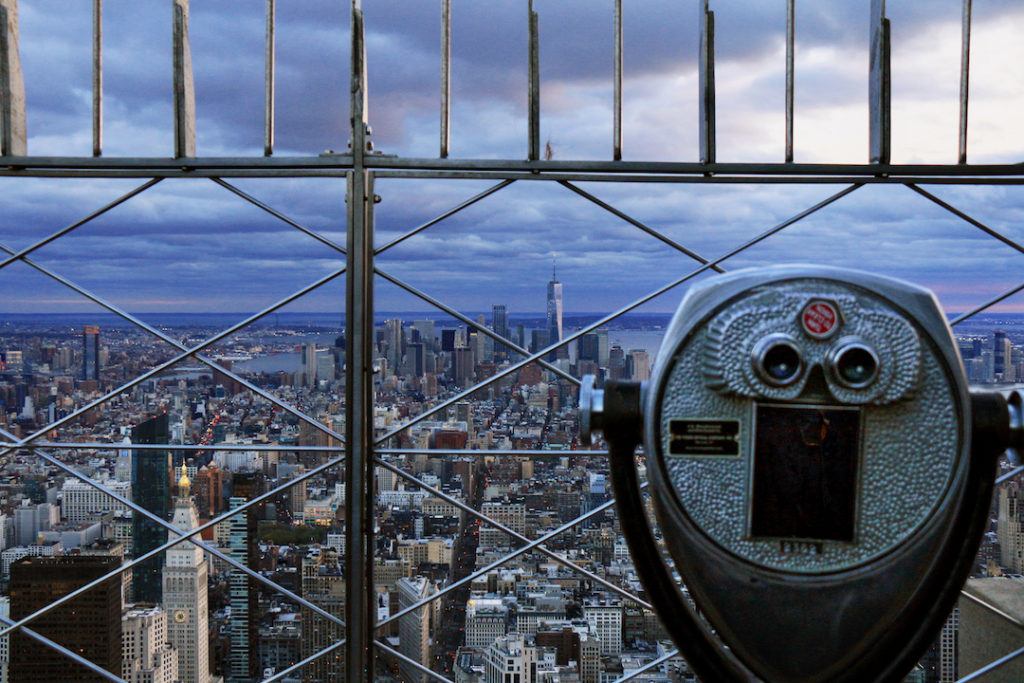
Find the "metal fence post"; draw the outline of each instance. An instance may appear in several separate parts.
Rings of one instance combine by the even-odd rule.
[[[19,52],[18,15],[17,0],[0,0],[0,156],[23,156],[27,154],[27,143],[25,101],[25,93]]]
[[[373,459],[373,280],[372,177],[365,169],[365,155],[368,145],[365,48],[363,40],[363,15],[360,0],[353,0],[352,11],[351,102],[351,135],[353,170],[348,176],[347,191],[348,221],[345,330],[346,334],[346,534],[345,575],[347,640],[345,647],[346,681],[373,681],[372,629],[373,625],[373,511],[372,507]]]

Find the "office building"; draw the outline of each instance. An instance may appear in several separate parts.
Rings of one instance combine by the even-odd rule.
[[[537,652],[535,647],[527,644],[523,636],[519,634],[511,634],[495,640],[485,651],[485,668],[484,683],[508,683],[512,681],[518,681],[522,683],[534,683],[537,679]]]
[[[11,639],[9,635],[0,636],[0,682],[4,683],[8,683],[9,679],[10,651],[9,643]],[[7,596],[0,596],[0,617],[7,620],[10,616],[10,598]]]
[[[138,450],[133,453],[131,487],[134,503],[163,519],[167,519],[170,511],[170,499],[171,453],[164,450]],[[158,604],[162,602],[162,587],[163,559],[159,554],[134,566],[133,581],[133,598],[135,602]],[[164,544],[167,539],[167,529],[140,514],[132,514],[132,555],[137,558]],[[163,413],[135,426],[132,430],[132,442],[142,444],[165,444],[169,442],[169,416]]]
[[[61,514],[68,523],[75,524],[93,522],[101,518],[104,513],[112,511],[125,511],[129,509],[127,505],[119,501],[86,482],[73,478],[69,478],[64,481],[61,491],[62,496],[60,508]],[[130,482],[108,481],[104,485],[109,489],[125,498],[131,500],[131,487]]]
[[[417,377],[422,377],[426,370],[426,351],[424,343],[420,342],[411,342],[406,345],[405,366],[405,374]]]
[[[509,611],[507,606],[500,598],[484,597],[473,597],[468,600],[466,607],[465,630],[465,645],[476,649],[485,650],[498,638],[507,634]]]
[[[83,357],[82,380],[99,380],[101,367],[100,364],[100,327],[93,325],[85,325],[83,328]]]
[[[629,378],[634,381],[646,381],[650,379],[651,373],[651,362],[649,354],[646,350],[638,349],[633,349],[629,351],[627,363]]]
[[[441,329],[441,351],[443,352],[450,353],[454,351],[456,347],[456,329]]]
[[[588,622],[593,630],[600,645],[601,655],[618,655],[622,652],[623,640],[622,636],[623,618],[623,608],[621,603],[618,599],[606,598],[589,598],[584,601],[583,610],[584,619]]]
[[[404,356],[404,336],[401,319],[389,319],[384,321],[384,342],[386,346],[385,356],[387,360],[389,372],[393,374],[397,374],[401,367],[401,363]]]
[[[996,380],[1012,381],[1013,377],[1006,377],[1011,367],[1011,363],[1012,345],[1005,332],[998,330],[994,332],[993,347],[993,373]]]
[[[939,636],[939,683],[954,683],[960,678],[958,674],[958,646],[960,623],[960,609],[955,606],[944,624]]]
[[[435,324],[433,320],[418,320],[412,322],[412,328],[418,333],[419,341],[425,344],[429,352],[435,350]]]
[[[302,559],[301,576],[301,596],[340,619],[344,619],[345,595],[345,583],[337,551],[325,547],[311,553]],[[300,655],[303,659],[336,643],[344,637],[344,628],[336,622],[330,620],[302,605],[301,610],[302,636]],[[343,650],[336,649],[330,653],[315,660],[303,669],[303,680],[315,683],[325,683],[343,680],[344,676]]]
[[[165,561],[163,573],[163,603],[168,615],[168,641],[178,653],[178,673],[181,683],[208,683],[210,679],[209,653],[208,564],[203,551],[189,540],[169,549],[164,553]],[[191,497],[191,484],[185,464],[182,464],[172,523],[180,529],[192,529],[198,526],[198,515]],[[178,536],[167,530],[165,540],[172,540]]]
[[[599,367],[607,367],[609,358],[608,334],[604,331],[598,331],[585,334],[579,338],[577,356],[578,360],[586,360],[594,362]]]
[[[453,373],[452,377],[459,386],[466,387],[472,382],[475,376],[473,358],[473,351],[469,348],[460,347],[455,349],[453,353]]]
[[[122,677],[129,683],[176,683],[179,679],[177,650],[168,642],[167,613],[161,606],[137,605],[125,611],[122,621]]]
[[[431,621],[433,603],[414,610],[399,618],[399,650],[402,654],[421,665],[429,668],[431,663]],[[424,575],[411,578],[407,577],[399,578],[395,585],[398,595],[398,609],[401,611],[430,596],[435,590],[433,585]],[[425,683],[431,678],[407,662],[403,661],[399,664],[402,680],[408,683]]]
[[[241,571],[232,568],[229,577],[229,600],[230,604],[229,635],[231,645],[228,657],[228,671],[230,680],[259,679],[258,634],[258,587],[254,578]],[[228,532],[227,554],[244,565],[251,567],[256,565],[258,559],[255,541],[257,537],[257,521],[262,508],[262,504],[235,514],[228,521]],[[253,472],[235,474],[232,484],[232,496],[229,500],[229,509],[234,510],[261,493],[263,488],[262,474]]]
[[[32,621],[33,630],[77,653],[119,677],[122,673],[121,594],[121,581],[119,576],[112,576],[97,586]],[[14,563],[11,568],[10,601],[10,618],[17,621],[116,568],[119,563],[115,557],[66,555],[51,557],[26,557]],[[14,631],[10,640],[10,683],[69,681],[96,681],[95,674],[19,631]]]
[[[483,503],[481,512],[485,515],[515,532],[526,535],[526,506],[521,503],[511,503],[507,501],[495,501]],[[479,532],[480,545],[487,547],[515,545],[511,536],[501,530],[489,525],[484,525]]]
[[[201,519],[211,519],[224,511],[224,471],[211,461],[210,463],[199,468],[193,481],[192,488],[198,513]]]
[[[491,329],[499,336],[506,339],[510,339],[510,331],[508,321],[507,306],[502,304],[496,304],[492,306],[492,322]],[[503,360],[508,358],[510,350],[508,346],[499,342],[495,342],[495,360]]]
[[[315,387],[317,382],[317,357],[315,344],[311,343],[302,346],[302,361],[304,377],[304,385],[308,387]]]
[[[1024,573],[1024,497],[1021,484],[1017,481],[1010,481],[998,487],[999,512],[997,522],[997,533],[1000,549],[1000,565],[1012,573]]]

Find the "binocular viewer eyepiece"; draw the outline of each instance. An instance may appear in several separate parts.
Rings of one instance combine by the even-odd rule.
[[[610,381],[598,388],[592,375],[584,378],[580,393],[581,438],[600,432],[610,447],[612,480],[620,521],[639,575],[667,630],[697,675],[707,681],[863,681],[900,679],[918,660],[944,622],[970,572],[986,525],[999,454],[1024,446],[1024,395],[970,392],[952,333],[933,294],[912,284],[857,271],[789,266],[733,272],[690,289],[668,329],[648,383]],[[648,522],[634,452],[643,444],[647,479],[664,542],[687,587],[693,607],[670,575]]]

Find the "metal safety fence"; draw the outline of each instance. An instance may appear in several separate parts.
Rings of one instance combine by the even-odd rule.
[[[0,270],[18,261],[176,349],[174,356],[23,438],[1,429],[0,456],[23,450],[96,489],[176,536],[22,618],[1,618],[0,638],[19,630],[107,680],[124,680],[32,629],[32,622],[113,577],[186,541],[257,582],[345,630],[344,638],[265,679],[287,680],[321,657],[343,653],[347,680],[373,680],[376,653],[401,661],[436,681],[449,679],[390,646],[379,634],[382,628],[465,586],[519,556],[536,552],[628,601],[650,610],[650,602],[548,547],[550,541],[613,508],[611,500],[533,539],[393,464],[385,455],[550,457],[564,452],[528,450],[413,449],[388,447],[393,438],[430,417],[535,363],[576,387],[581,380],[548,360],[553,352],[708,272],[723,273],[728,261],[869,184],[899,184],[1022,254],[1024,245],[930,193],[925,185],[1024,185],[1024,167],[1018,164],[972,165],[967,163],[968,85],[972,2],[964,0],[957,164],[890,164],[890,28],[883,0],[870,1],[869,164],[795,163],[793,159],[795,0],[786,0],[785,159],[779,163],[718,163],[715,142],[715,23],[709,0],[698,1],[699,46],[699,162],[622,161],[623,0],[614,0],[612,159],[605,161],[558,161],[541,159],[539,16],[531,0],[527,4],[528,127],[525,159],[450,159],[452,0],[440,0],[441,39],[439,152],[437,158],[406,158],[374,152],[369,124],[362,1],[351,0],[350,151],[313,157],[275,157],[275,0],[266,0],[264,157],[218,158],[195,156],[195,101],[188,28],[189,0],[172,0],[174,155],[166,158],[103,157],[102,0],[93,3],[93,157],[39,157],[28,155],[24,90],[18,54],[17,0],[0,0],[0,177],[145,178],[145,182],[88,215],[19,250],[0,243]],[[694,266],[640,297],[534,353],[375,264],[376,257],[518,182],[555,184],[693,260]],[[157,185],[163,178],[192,178],[194,183],[211,182],[335,252],[338,268],[191,347],[30,257],[34,253]],[[188,358],[228,378],[341,445],[307,446],[204,444],[118,444],[45,440],[46,436]],[[205,451],[233,449],[330,453],[327,461],[191,529],[182,529],[60,460],[54,450],[111,449]],[[374,284],[379,278],[521,356],[489,377],[438,402],[388,431],[374,430]],[[515,540],[515,550],[379,621],[375,620],[373,469],[387,471]],[[343,619],[200,539],[203,532],[337,466],[345,468],[345,617]],[[341,433],[203,353],[218,342],[344,275],[345,286],[345,427]],[[577,185],[581,183],[818,184],[841,186],[829,196],[716,256],[703,255]],[[375,183],[382,179],[470,179],[494,181],[490,187],[383,244],[374,243]],[[343,178],[346,183],[346,243],[342,245],[237,187],[230,178]],[[1023,282],[953,319],[955,326],[1024,290]],[[679,654],[674,649],[619,679],[626,680],[661,667]],[[971,681],[1024,653],[1022,648],[961,679]],[[573,455],[603,457],[605,450],[578,450]],[[1024,472],[1020,466],[999,478],[1000,483]]]

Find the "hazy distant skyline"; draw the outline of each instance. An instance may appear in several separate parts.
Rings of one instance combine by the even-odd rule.
[[[340,256],[207,181],[166,180],[137,198],[36,253],[32,258],[133,312],[259,310],[341,265]],[[512,311],[542,310],[552,256],[557,258],[567,311],[610,311],[696,267],[696,263],[553,183],[519,182],[381,256],[377,265],[463,311],[488,310],[491,303],[506,303]],[[898,276],[934,289],[948,310],[964,310],[1020,283],[1024,257],[902,187],[869,186],[723,265],[728,268],[798,260],[852,266]],[[697,157],[696,2],[625,3],[624,159],[694,161]],[[867,161],[868,2],[797,2],[796,161]],[[482,3],[454,0],[452,156],[525,158],[526,6],[520,0]],[[608,159],[611,154],[612,2],[537,0],[541,33],[542,139],[551,143],[556,159]],[[713,1],[717,30],[718,157],[720,161],[782,161],[785,2]],[[437,156],[439,4],[366,0],[370,117],[376,149],[405,156]],[[889,3],[893,46],[893,162],[955,162],[961,2]],[[347,146],[348,2],[278,3],[278,156],[314,154]],[[198,115],[197,149],[201,156],[261,155],[264,3],[208,1],[192,5],[191,33]],[[171,149],[170,4],[107,0],[105,7],[105,155],[168,156]],[[584,188],[711,259],[834,192],[841,186],[717,186],[584,183]],[[21,48],[28,102],[29,154],[88,156],[90,149],[89,2],[63,5],[57,22],[48,3],[21,0]],[[1018,39],[1024,8],[1007,0],[974,4],[969,161],[1014,162],[1024,159],[1024,133],[1014,113],[1024,110],[1024,44]],[[140,180],[1,179],[0,184],[0,243],[21,249],[139,184]],[[377,239],[384,242],[487,187],[489,181],[383,181],[378,182]],[[244,180],[235,184],[313,229],[344,243],[343,180]],[[0,270],[0,312],[97,310],[81,298],[19,263]],[[929,190],[1012,237],[1024,240],[1022,188],[934,186]],[[341,279],[282,310],[339,310],[345,305]],[[428,307],[378,279],[377,309],[414,311]],[[684,291],[680,288],[639,310],[671,311]],[[1024,311],[1024,297],[1017,297],[1003,309]]]

